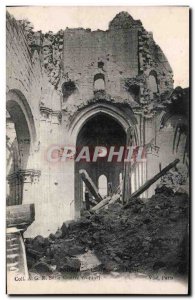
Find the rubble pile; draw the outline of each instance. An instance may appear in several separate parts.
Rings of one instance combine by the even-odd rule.
[[[91,272],[98,270],[105,273],[114,272],[141,272],[145,273],[162,271],[172,274],[186,274],[187,270],[188,236],[188,194],[171,193],[168,187],[166,193],[158,193],[149,199],[133,199],[131,205],[128,209],[124,209],[121,203],[115,203],[97,212],[91,213],[87,211],[84,214],[79,220],[64,223],[58,231],[47,238],[40,236],[30,239],[25,239],[28,266],[31,272],[54,272],[54,270],[60,272],[82,272],[82,261],[80,258],[88,253],[93,253],[97,258],[100,263],[94,269],[90,267]],[[88,262],[90,266],[90,258]]]
[[[189,185],[188,178],[189,180],[187,168],[182,167],[181,163],[177,166],[177,170],[172,169],[170,170],[161,178],[160,183],[157,187],[156,190],[157,193],[163,193],[165,189],[166,191],[168,187],[171,193],[173,194],[178,191],[178,192],[183,190],[183,192],[188,192],[189,188]],[[171,191],[172,189],[172,193]]]

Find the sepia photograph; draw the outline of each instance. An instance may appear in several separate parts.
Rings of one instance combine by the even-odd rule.
[[[44,295],[185,295],[189,295],[190,261],[190,201],[191,163],[190,158],[191,136],[191,112],[189,59],[190,55],[190,6],[6,6],[6,13],[6,259],[7,295]]]

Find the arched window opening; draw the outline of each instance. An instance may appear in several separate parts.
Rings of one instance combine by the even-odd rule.
[[[29,154],[30,144],[30,137],[28,136],[29,132],[27,129],[24,118],[21,127],[18,124],[22,118],[21,111],[17,110],[18,106],[15,106],[15,115],[12,119],[11,112],[13,115],[13,109],[10,109],[10,112],[6,111],[6,160],[7,164],[6,172],[7,170],[6,191],[6,202],[7,206],[14,205],[22,204],[23,192],[23,183],[20,176],[18,176],[18,171],[19,173],[21,169],[25,169],[27,162]],[[18,116],[17,113],[21,113]]]
[[[137,84],[131,83],[127,82],[126,84],[126,88],[127,90],[133,98],[134,100],[138,102],[140,98],[140,86]]]
[[[6,143],[7,153],[6,151],[7,159],[7,172],[14,172],[18,170],[21,166],[20,165],[20,161],[18,144],[17,137],[15,129],[15,125],[9,113],[6,110]]]
[[[157,80],[157,76],[155,72],[151,72],[149,76],[148,85],[148,87],[150,91],[152,96],[153,96],[154,93],[158,93],[158,87]]]
[[[82,201],[83,190],[82,187],[82,179],[80,175],[80,170],[86,170],[89,176],[92,180],[97,188],[100,195],[104,197],[110,194],[111,195],[116,192],[119,185],[119,173],[123,172],[124,166],[123,162],[119,164],[116,161],[116,168],[113,167],[113,163],[114,165],[116,156],[113,157],[113,161],[111,164],[103,155],[102,157],[98,156],[97,159],[94,159],[94,153],[90,157],[91,163],[83,159],[75,161],[75,184],[74,188],[75,194],[75,211],[79,214],[84,206],[87,210],[87,199],[84,204]],[[100,147],[104,147],[106,145],[109,149],[109,146],[115,145],[115,151],[126,144],[127,135],[122,124],[115,116],[111,116],[104,112],[100,110],[85,121],[86,119],[86,115],[84,120],[83,118],[83,125],[79,126],[80,129],[77,135],[76,144],[76,149],[83,149],[83,147],[88,147],[94,151],[96,146]],[[95,201],[93,201],[90,191],[88,191],[88,196],[85,190],[86,198],[89,198],[91,205],[95,205]],[[102,132],[102,127],[104,129]],[[105,175],[101,177],[101,175]]]
[[[75,84],[74,81],[69,80],[69,81],[63,83],[62,87],[63,101],[64,102],[66,102],[68,99],[76,90],[77,89]]]
[[[105,175],[101,175],[100,177],[99,175],[98,184],[99,192],[102,197],[107,196],[108,191],[107,182],[107,177]]]
[[[98,68],[102,69],[103,71],[104,63],[105,62],[100,61],[98,63]]]
[[[94,92],[103,91],[105,91],[105,78],[104,74],[99,73],[101,74],[96,74],[94,77]]]

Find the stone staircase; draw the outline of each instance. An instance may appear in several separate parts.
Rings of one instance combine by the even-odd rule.
[[[6,249],[7,269],[7,273],[8,277],[14,277],[21,276],[25,279],[28,279],[28,272],[26,258],[25,248],[22,236],[20,231],[17,229],[12,228],[12,230],[8,230],[6,236]]]

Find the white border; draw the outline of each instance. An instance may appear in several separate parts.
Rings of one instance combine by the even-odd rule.
[[[0,273],[0,287],[1,299],[6,299],[5,290],[5,173],[5,163],[6,159],[5,154],[5,88],[6,84],[5,79],[5,70],[6,72],[5,63],[6,63],[5,56],[5,6],[13,6],[15,5],[20,6],[41,5],[45,6],[49,5],[58,6],[70,6],[74,5],[87,6],[102,6],[144,6],[144,5],[151,6],[168,5],[177,6],[179,5],[184,6],[190,6],[193,10],[195,1],[191,0],[186,1],[184,0],[175,0],[161,1],[163,0],[155,1],[156,0],[151,1],[131,0],[132,1],[124,0],[118,1],[112,0],[86,1],[70,0],[72,1],[63,0],[59,0],[55,1],[49,0],[44,1],[42,0],[22,0],[18,1],[10,0],[6,1],[2,0],[0,2],[0,59],[1,63],[0,82],[1,103],[0,112],[0,129],[1,127],[0,136],[0,150],[1,172],[0,187],[1,195],[0,202],[1,200],[0,215],[0,244],[0,266],[2,266]],[[192,122],[195,115],[195,107],[193,104],[192,111]],[[192,148],[194,145],[194,121],[193,123]],[[192,251],[194,248],[194,238],[192,237]],[[193,211],[192,216],[194,216],[195,205],[192,205]],[[192,185],[193,187],[195,183],[195,179],[193,177]],[[192,287],[195,281],[192,275]],[[193,38],[194,36],[194,28],[192,28]],[[193,95],[191,95],[192,104],[193,102]],[[195,64],[193,62],[192,71]],[[134,299],[142,298],[144,297],[137,297]],[[192,225],[194,223],[192,217]],[[194,262],[193,264],[193,271],[194,269]],[[192,86],[194,82],[194,78],[192,84]],[[193,164],[193,170],[194,168],[194,162]],[[165,298],[171,298],[170,296]],[[193,202],[193,196],[192,199]]]

